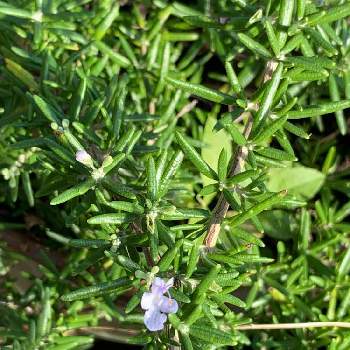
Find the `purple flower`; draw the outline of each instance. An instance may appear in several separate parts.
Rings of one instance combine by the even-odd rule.
[[[144,322],[147,328],[151,331],[156,331],[160,330],[164,328],[164,324],[167,319],[167,313],[176,313],[178,309],[178,305],[175,299],[171,298],[168,292],[169,288],[173,287],[174,280],[173,278],[169,279],[166,283],[163,279],[156,277],[153,282],[151,288],[151,292],[144,292],[141,301],[141,305],[142,309],[146,310],[144,317]],[[169,296],[169,297],[162,295],[166,292]]]

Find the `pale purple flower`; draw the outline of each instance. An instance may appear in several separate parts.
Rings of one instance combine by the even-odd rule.
[[[90,166],[92,165],[92,159],[90,155],[84,150],[78,150],[76,153],[76,160],[81,163],[85,165]]]
[[[141,305],[142,309],[146,310],[144,317],[144,322],[147,328],[151,331],[156,331],[160,330],[164,328],[164,323],[166,322],[168,313],[176,313],[178,309],[178,305],[176,300],[171,298],[168,292],[169,288],[173,286],[174,281],[173,277],[166,282],[162,279],[157,276],[153,281],[151,288],[151,292],[144,292],[141,301]],[[162,295],[166,292],[169,296],[169,297]]]

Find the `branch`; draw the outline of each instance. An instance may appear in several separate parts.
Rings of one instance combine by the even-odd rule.
[[[223,193],[221,193],[217,203],[213,211],[211,219],[209,223],[207,234],[204,240],[204,243],[207,248],[211,248],[215,247],[220,231],[222,222],[225,218],[229,208],[229,204],[224,197]],[[244,167],[245,161],[248,154],[248,150],[246,146],[242,146],[237,148],[236,152],[232,155],[231,160],[231,167],[228,174],[229,178],[241,172]],[[243,112],[241,116],[238,117],[239,120],[243,119],[244,117],[248,115],[248,118],[243,134],[246,139],[248,139],[252,129],[253,125],[253,119],[251,113]],[[264,83],[270,79],[271,79],[272,74],[277,67],[277,63],[273,61],[268,61],[264,74],[264,78],[263,79]],[[258,108],[258,104],[252,105],[252,109],[257,110]]]
[[[345,328],[350,328],[350,322],[340,322],[337,321],[333,322],[315,322],[293,323],[288,323],[266,324],[255,324],[243,325],[235,327],[235,329],[240,330],[274,330],[289,329],[312,328],[332,327]]]
[[[235,330],[245,331],[246,330],[272,330],[295,329],[322,328],[330,327],[345,328],[350,329],[350,322],[340,322],[338,321],[330,322],[314,322],[292,323],[261,324],[254,324],[242,325],[234,327]],[[128,329],[120,328],[120,326],[88,326],[74,329],[70,329],[63,332],[65,336],[86,334],[87,336],[92,334],[100,338],[115,339],[124,342],[124,335],[133,336],[139,335],[140,330],[129,328]]]
[[[229,208],[229,204],[224,197],[223,193],[221,193],[217,203],[213,211],[212,216],[207,233],[204,241],[207,248],[213,248],[216,244],[219,234],[222,222],[225,217]],[[231,167],[227,176],[231,177],[241,172],[245,162],[248,152],[247,148],[243,146],[244,147],[238,147],[234,155],[231,159]],[[253,120],[250,114],[243,134],[246,139],[249,137],[253,124]]]

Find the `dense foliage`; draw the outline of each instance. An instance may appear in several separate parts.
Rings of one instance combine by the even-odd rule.
[[[35,349],[62,350],[91,348],[94,337],[145,345],[150,349],[180,345],[184,349],[213,349],[233,345],[235,349],[349,349],[350,333],[342,328],[271,330],[247,330],[241,325],[327,321],[350,321],[350,223],[349,150],[347,110],[350,106],[350,57],[349,0],[275,0],[131,1],[99,0],[0,0],[0,235],[1,310],[0,337],[1,349]],[[165,302],[177,302],[178,310],[169,311],[164,330],[153,332],[146,328],[140,302],[143,295],[160,297],[169,290]],[[174,286],[147,293],[156,276],[160,282],[174,278]],[[159,314],[166,315],[163,307],[152,299],[150,304]]]

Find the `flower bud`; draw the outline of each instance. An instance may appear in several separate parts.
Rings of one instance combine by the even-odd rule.
[[[76,160],[81,163],[89,167],[91,167],[93,166],[93,162],[91,156],[84,150],[78,150],[76,153]]]

